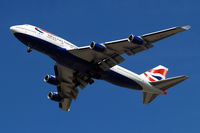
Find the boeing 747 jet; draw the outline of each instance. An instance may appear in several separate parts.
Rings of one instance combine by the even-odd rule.
[[[179,76],[165,79],[169,68],[160,65],[150,70],[139,75],[124,68],[118,65],[125,60],[122,56],[122,54],[133,55],[153,47],[153,43],[160,40],[183,31],[188,30],[191,26],[175,27],[139,36],[131,35],[127,38],[119,40],[102,43],[91,42],[90,46],[79,47],[73,44],[68,41],[61,38],[42,29],[35,26],[25,24],[23,25],[18,25],[10,27],[10,29],[14,36],[27,46],[27,52],[31,52],[33,48],[34,49],[47,55],[55,61],[54,69],[55,75],[47,75],[44,77],[44,81],[57,87],[57,92],[49,92],[48,98],[59,103],[59,107],[65,111],[69,111],[72,100],[76,99],[79,92],[78,87],[83,89],[89,84],[93,84],[95,79],[105,80],[106,81],[119,86],[131,89],[134,89],[142,92],[143,102],[145,104],[149,104],[153,100],[159,95],[164,95],[167,93],[167,89],[183,81],[189,77],[185,76]]]

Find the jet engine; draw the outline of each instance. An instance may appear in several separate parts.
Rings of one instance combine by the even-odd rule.
[[[134,35],[130,35],[128,38],[130,42],[137,44],[143,44],[144,42],[144,40],[143,39],[139,37]]]
[[[49,92],[48,95],[48,99],[50,99],[54,101],[59,102],[63,99],[58,93],[59,92]]]
[[[54,85],[58,85],[58,82],[56,78],[54,77],[56,76],[50,75],[46,75],[44,79],[44,81],[50,84]]]
[[[107,49],[106,48],[104,45],[93,42],[91,42],[90,46],[92,50],[94,50],[98,52],[103,52]]]

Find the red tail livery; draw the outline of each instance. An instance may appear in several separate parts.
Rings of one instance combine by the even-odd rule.
[[[168,71],[168,68],[165,67],[161,65],[158,66],[142,74],[148,81],[153,82],[165,79]]]

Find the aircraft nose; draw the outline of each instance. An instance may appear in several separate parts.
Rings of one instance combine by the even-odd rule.
[[[11,26],[10,29],[10,31],[14,34],[16,31],[16,26]]]

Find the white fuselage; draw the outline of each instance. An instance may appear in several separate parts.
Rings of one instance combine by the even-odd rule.
[[[37,50],[46,54],[52,58],[57,62],[66,67],[77,66],[70,69],[76,69],[76,70],[80,69],[80,71],[84,71],[87,69],[93,69],[92,64],[77,57],[75,57],[69,54],[69,53],[64,55],[64,57],[63,58],[61,52],[68,52],[66,51],[79,48],[75,45],[59,37],[32,25],[19,25],[15,26],[12,26],[10,29],[15,36],[27,46]],[[123,87],[140,90],[148,92],[150,92],[158,94],[163,94],[163,91],[159,90],[154,87],[144,78],[142,76],[128,70],[120,66],[116,65],[108,70],[109,71],[101,72],[102,78],[99,78],[109,82]],[[60,50],[61,49],[62,51],[58,53],[56,50]],[[47,45],[51,43],[51,46]],[[37,43],[40,41],[42,43]],[[71,64],[75,64],[76,65],[71,65]]]

